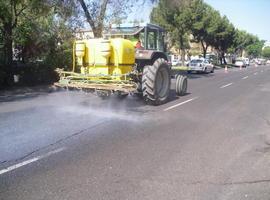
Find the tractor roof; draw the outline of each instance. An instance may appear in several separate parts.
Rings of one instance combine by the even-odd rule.
[[[135,24],[131,23],[128,23],[124,24],[116,25],[118,24],[112,24],[107,34],[105,35],[135,35],[139,33],[147,27],[148,28],[152,30],[156,30],[160,32],[164,32],[165,30],[161,27],[157,25],[149,23],[143,23]]]

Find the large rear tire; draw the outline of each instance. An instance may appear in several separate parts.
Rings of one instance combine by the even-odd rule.
[[[143,97],[146,102],[153,105],[159,105],[165,103],[168,99],[170,91],[170,86],[171,82],[170,71],[169,67],[167,63],[163,58],[160,58],[156,60],[152,66],[145,66],[143,70],[142,83],[142,87]]]

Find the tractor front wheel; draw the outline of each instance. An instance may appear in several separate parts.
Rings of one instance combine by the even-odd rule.
[[[111,91],[99,90],[96,91],[97,96],[101,98],[103,100],[108,99],[111,95]]]
[[[170,91],[170,86],[171,82],[170,71],[169,67],[167,63],[163,58],[160,58],[156,60],[152,66],[145,66],[143,70],[142,83],[142,87],[143,97],[146,102],[153,105],[157,105],[165,103],[168,99]]]
[[[188,83],[187,78],[186,76],[178,75],[176,79],[176,93],[178,96],[182,96],[186,94],[187,90],[187,87]]]

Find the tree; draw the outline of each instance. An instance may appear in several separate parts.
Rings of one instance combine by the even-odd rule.
[[[249,46],[254,44],[258,42],[259,42],[259,38],[245,31],[240,30],[236,29],[234,39],[231,48],[232,53],[241,57],[243,56],[243,52],[245,49],[246,51]]]
[[[225,55],[229,48],[232,46],[234,37],[235,37],[235,30],[234,26],[230,23],[226,16],[221,17],[220,15],[217,11],[216,13],[216,16],[220,16],[216,18],[216,21],[212,28],[212,34],[214,35],[214,39],[212,44],[216,49],[218,51],[220,63],[223,64],[227,64],[225,57]]]
[[[270,59],[270,47],[265,47],[262,51],[263,58],[264,57],[268,59]]]
[[[12,62],[13,53],[12,50],[13,46],[23,46],[32,39],[33,33],[37,33],[37,35],[46,34],[49,32],[41,32],[39,25],[40,25],[47,20],[53,20],[62,19],[67,22],[67,17],[72,15],[72,5],[68,0],[64,1],[56,0],[46,0],[42,1],[36,0],[10,0],[5,2],[1,1],[0,4],[0,23],[1,33],[3,36],[4,50],[5,56],[5,65],[10,66]],[[45,31],[49,31],[50,27]]]
[[[215,17],[214,19],[215,14],[213,8],[207,4],[200,0],[199,0],[194,4],[193,9],[193,22],[191,30],[194,38],[193,40],[201,44],[203,51],[204,59],[206,56],[207,50],[210,45],[213,44],[214,36],[214,34],[212,34],[212,26],[213,26],[215,22]]]
[[[87,0],[89,1],[83,0],[78,0],[86,18],[86,20],[89,24],[93,32],[95,38],[96,37],[102,37],[102,33],[104,29],[104,26],[106,22],[110,23],[115,20],[118,24],[125,16],[126,18],[127,11],[131,11],[130,10],[135,4],[139,4],[143,5],[146,1],[147,0],[140,0],[135,2],[131,0],[124,0],[126,1],[118,0]],[[150,2],[154,2],[156,0],[150,0]]]
[[[185,52],[187,45],[187,39],[189,36],[191,28],[192,22],[192,6],[193,0],[176,0],[172,1],[168,0],[160,0],[157,6],[152,10],[151,17],[151,22],[158,24],[162,26],[169,32],[169,36],[172,43],[177,44],[178,47],[181,53],[181,57],[182,63],[184,66]]]
[[[43,14],[47,12],[50,8],[49,1],[27,0],[10,0],[6,1],[1,1],[0,4],[0,26],[3,37],[4,49],[4,55],[5,61],[4,61],[7,66],[10,66],[12,63],[12,59],[13,55],[12,48],[14,36],[14,31],[17,26],[19,21],[21,17],[23,17],[28,18],[26,19],[30,21],[34,18],[29,17],[31,16],[35,18],[37,18],[38,15],[42,13]],[[31,13],[31,15],[28,14]]]
[[[26,2],[22,1],[8,0],[10,1],[1,1],[0,4],[0,15],[1,31],[3,36],[4,50],[4,60],[5,64],[10,65],[12,62],[12,41],[13,29],[16,27],[18,18],[27,7],[27,6]]]
[[[261,40],[260,41],[258,37],[257,36],[255,42],[247,46],[245,50],[246,50],[246,51],[249,56],[254,58],[259,57],[262,53],[262,49],[264,45],[265,41]]]

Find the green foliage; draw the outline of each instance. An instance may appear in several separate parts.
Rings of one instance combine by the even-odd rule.
[[[13,66],[5,59],[13,55],[8,53],[7,47],[12,47],[16,49],[17,53],[16,55],[18,64],[25,66],[20,70],[22,81],[27,83],[27,80],[31,80],[35,83],[43,83],[50,79],[47,75],[52,74],[56,67],[71,67],[72,61],[72,45],[74,36],[73,35],[76,24],[72,20],[75,15],[73,12],[72,4],[66,3],[69,1],[49,0],[42,1],[36,0],[13,0],[9,1],[0,1],[0,58],[6,58],[0,61],[2,64],[0,71],[1,80],[7,79],[7,75],[9,77],[18,70]],[[10,26],[10,29],[5,28]],[[1,42],[3,46],[1,49]],[[3,80],[0,84],[3,84]]]
[[[270,47],[265,47],[262,51],[263,58],[264,57],[268,59],[270,59]]]
[[[260,57],[262,53],[262,49],[264,44],[264,41],[262,41],[257,38],[256,40],[245,48],[246,51],[249,56],[254,58],[259,57]]]
[[[193,4],[193,23],[191,29],[192,34],[194,38],[193,40],[196,42],[201,43],[201,44],[203,48],[204,57],[205,57],[207,49],[210,45],[214,45],[215,34],[214,31],[213,27],[215,26],[216,20],[218,18],[212,17],[216,14],[212,7],[202,1],[198,0],[197,2]],[[216,17],[219,17],[218,13]]]
[[[57,75],[55,71],[54,72],[54,68],[43,63],[36,62],[34,63],[29,63],[26,65],[22,67],[16,68],[14,69],[16,74],[18,74],[20,77],[20,81],[21,85],[31,86],[39,84],[47,84],[55,82],[57,79]]]
[[[160,0],[155,8],[153,8],[151,15],[151,22],[156,23],[164,27],[168,32],[170,38],[171,46],[181,49],[187,49],[189,41],[200,43],[202,46],[204,57],[209,46],[214,47],[218,53],[221,64],[226,62],[225,59],[225,54],[228,53],[241,56],[244,50],[251,56],[254,57],[261,55],[261,49],[263,44],[258,37],[241,30],[235,29],[226,16],[221,16],[219,12],[215,10],[209,5],[202,0],[176,0],[172,1],[166,0]],[[193,37],[190,41],[189,36],[191,33]]]
[[[152,22],[164,27],[169,33],[170,43],[181,51],[181,59],[183,63],[184,61],[185,50],[189,48],[188,38],[190,33],[191,27],[193,22],[192,19],[192,6],[196,0],[186,0],[176,1],[164,0],[160,0],[156,7],[153,9],[150,17]]]
[[[244,31],[236,29],[234,39],[230,49],[231,51],[231,53],[235,54],[238,56],[242,57],[243,51],[245,50],[250,57],[258,57],[261,53],[262,48],[264,43],[263,41],[260,41],[258,37]]]
[[[225,16],[222,17],[219,12],[215,10],[210,6],[201,0],[177,0],[173,1],[165,0],[160,0],[157,6],[152,10],[151,17],[151,21],[160,25],[166,28],[169,33],[170,40],[176,48],[177,47],[183,51],[188,47],[187,42],[188,44],[189,35],[192,34],[194,38],[193,40],[202,44],[203,50],[205,56],[208,46],[216,47],[215,48],[223,59],[225,62],[225,54],[231,46],[233,42],[235,33],[235,29],[234,27]],[[183,55],[182,58],[183,61]]]

